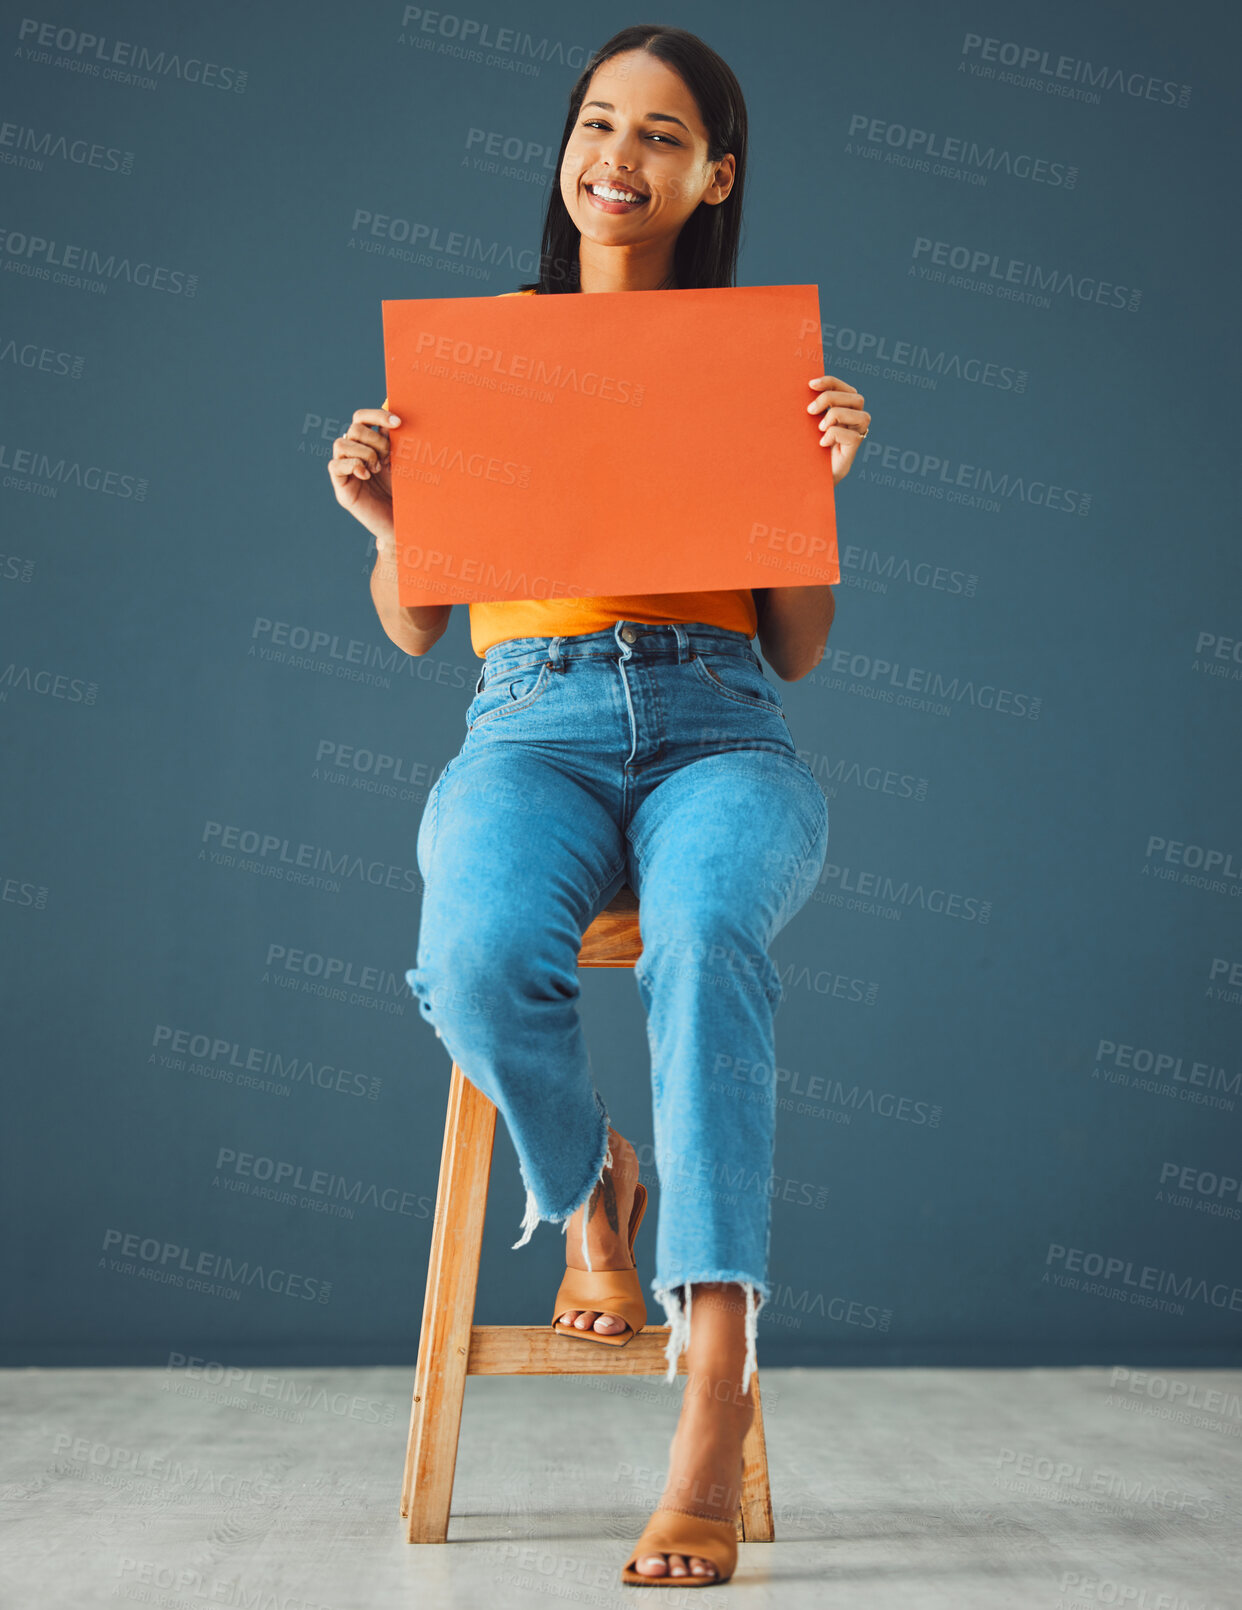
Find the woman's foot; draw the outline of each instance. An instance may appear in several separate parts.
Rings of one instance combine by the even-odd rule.
[[[744,1440],[755,1415],[752,1388],[743,1396],[740,1385],[745,1355],[744,1299],[740,1285],[732,1283],[694,1283],[690,1346],[686,1353],[689,1372],[677,1430],[671,1444],[669,1473],[658,1507],[734,1523],[740,1506]],[[640,1575],[709,1577],[718,1574],[712,1561],[693,1555],[654,1553],[635,1560],[634,1568]]]
[[[591,1262],[595,1270],[633,1267],[629,1246],[629,1226],[636,1188],[639,1181],[639,1164],[633,1144],[609,1126],[609,1144],[613,1162],[603,1173],[589,1201],[571,1217],[566,1233],[566,1258],[568,1267],[584,1271],[587,1266],[582,1256],[582,1219],[587,1214],[586,1238]],[[595,1311],[569,1309],[556,1316],[560,1322],[581,1330],[592,1329],[602,1334],[619,1335],[630,1329],[627,1322],[618,1315]]]

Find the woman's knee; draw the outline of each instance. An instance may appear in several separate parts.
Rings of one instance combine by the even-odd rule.
[[[506,1025],[524,1002],[541,999],[566,999],[576,994],[576,974],[571,962],[568,972],[547,946],[537,944],[523,926],[490,926],[486,922],[455,929],[451,934],[425,935],[418,966],[406,975],[422,1004],[423,1015],[441,1029],[463,1038],[467,1029],[475,1039],[482,1030],[503,1037]]]

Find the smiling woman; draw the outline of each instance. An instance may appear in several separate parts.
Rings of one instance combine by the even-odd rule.
[[[577,1003],[580,936],[626,883],[638,894],[643,951],[633,971],[647,1016],[659,1208],[652,1290],[669,1322],[668,1381],[684,1355],[689,1374],[661,1500],[622,1571],[623,1583],[703,1586],[727,1580],[734,1570],[745,1436],[753,1420],[758,1316],[771,1291],[767,1281],[777,1092],[770,1082],[741,1110],[725,1069],[776,1066],[773,1018],[784,992],[769,946],[811,896],[826,860],[829,813],[822,789],[793,742],[779,692],[750,643],[754,636],[783,680],[807,675],[820,657],[832,618],[831,586],[471,603],[471,639],[483,662],[461,745],[430,790],[415,847],[424,882],[417,964],[405,973],[425,1020],[472,1083],[496,1104],[513,1140],[527,1197],[518,1248],[547,1220],[566,1232],[566,1272],[548,1313],[555,1346],[627,1345],[647,1322],[634,1248],[647,1201],[634,1145],[611,1126],[584,1041]],[[747,155],[747,108],[735,74],[716,52],[685,29],[645,25],[623,29],[598,50],[572,88],[544,221],[538,279],[509,294],[553,295],[734,286]],[[384,407],[357,410],[329,466],[338,499],[377,536],[372,594],[384,631],[411,654],[427,653],[447,627],[451,606],[400,607],[396,598],[387,427],[401,427]],[[834,483],[845,475],[871,418],[848,383],[822,375],[792,431],[816,414]],[[721,419],[720,452],[730,452],[727,398],[701,399]],[[642,520],[641,477],[622,485]]]
[[[747,113],[740,86],[728,65],[696,37],[676,28],[626,28],[604,47],[573,88],[558,155],[559,185],[550,191],[544,223],[539,279],[529,286],[544,295],[603,290],[715,287],[735,284],[748,146]],[[636,200],[612,200],[613,192]]]

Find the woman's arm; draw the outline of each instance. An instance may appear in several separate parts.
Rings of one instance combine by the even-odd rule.
[[[806,676],[819,664],[835,613],[835,598],[831,585],[797,586],[753,590],[758,619],[758,638],[765,659],[782,680],[793,681]]]
[[[807,676],[821,660],[835,612],[835,599],[831,585],[785,587],[753,590],[758,616],[758,635],[765,659],[783,680],[792,681]],[[808,381],[818,394],[807,406],[807,412],[819,416],[821,446],[829,447],[834,487],[846,476],[863,438],[870,432],[871,416],[864,408],[864,399],[848,382],[827,374]]]
[[[382,628],[391,641],[411,656],[420,656],[430,650],[447,629],[453,605],[402,606],[398,601],[397,570],[394,540],[390,532],[386,538],[376,532],[376,560],[370,579],[371,594]]]

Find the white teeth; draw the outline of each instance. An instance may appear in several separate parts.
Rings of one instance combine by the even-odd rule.
[[[606,185],[597,184],[590,187],[594,194],[604,199],[626,202],[633,202],[641,199],[634,193],[618,190]]]

